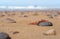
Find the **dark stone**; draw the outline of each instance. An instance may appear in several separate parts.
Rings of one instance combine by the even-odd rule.
[[[16,31],[14,32],[12,33],[15,34],[19,33],[20,32]]]
[[[6,15],[2,15],[1,13],[0,17],[4,17]]]
[[[8,37],[10,36],[6,33],[2,32],[0,32],[0,39],[11,39],[11,37]]]
[[[24,17],[29,17],[26,15],[24,15]]]
[[[52,26],[54,25],[50,22],[39,22],[38,25],[41,26]]]

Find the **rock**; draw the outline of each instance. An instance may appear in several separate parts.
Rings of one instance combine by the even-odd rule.
[[[0,17],[4,17],[6,15],[4,13],[0,13]]]
[[[52,26],[54,25],[50,22],[40,22],[36,25],[41,26]]]
[[[29,17],[26,15],[24,15],[24,17]]]
[[[54,18],[51,16],[49,16],[49,18]]]
[[[34,25],[43,26],[53,26],[52,22],[50,22],[47,20],[40,20],[42,21],[38,21],[34,22],[28,24],[30,25]]]
[[[16,31],[14,32],[12,33],[14,34],[18,34],[20,32]]]
[[[55,13],[51,13],[49,17],[49,18],[53,18],[57,16],[59,14]]]
[[[1,32],[0,33],[0,39],[11,39],[7,33]]]
[[[8,18],[4,20],[7,22],[10,23],[16,23],[16,21],[14,19]]]
[[[4,17],[6,15],[1,14],[0,17]]]
[[[56,35],[56,33],[55,29],[51,29],[43,33],[45,35]]]
[[[59,14],[55,13],[50,14],[53,16],[57,16]]]

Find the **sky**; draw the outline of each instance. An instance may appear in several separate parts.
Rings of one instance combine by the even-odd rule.
[[[34,6],[35,5],[45,7],[60,7],[60,0],[0,0],[0,6]]]

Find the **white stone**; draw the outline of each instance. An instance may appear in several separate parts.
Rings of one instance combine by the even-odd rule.
[[[56,33],[55,29],[51,29],[47,31],[43,34],[46,35],[56,35]]]

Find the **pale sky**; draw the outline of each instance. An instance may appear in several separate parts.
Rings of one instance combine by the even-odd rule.
[[[0,6],[25,6],[36,5],[46,7],[60,7],[60,0],[0,0]]]

